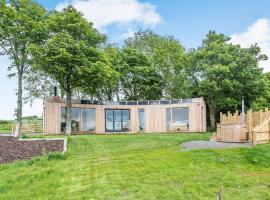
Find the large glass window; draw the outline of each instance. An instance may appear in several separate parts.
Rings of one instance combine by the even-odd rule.
[[[109,132],[127,131],[131,130],[130,129],[130,110],[111,109],[110,109],[106,109],[105,112],[106,118],[105,116],[106,131]]]
[[[113,124],[114,120],[114,111],[112,110],[106,110],[106,130],[110,132],[110,131],[114,131],[114,122]]]
[[[76,132],[80,131],[80,124],[81,116],[80,118],[81,109],[79,108],[72,108],[71,111],[71,124],[72,132]],[[61,130],[63,133],[66,129],[66,108],[61,108]]]
[[[61,108],[61,132],[65,132],[66,128],[66,108],[62,107]]]
[[[141,108],[139,110],[139,127],[140,131],[144,131],[145,127],[145,123],[144,110],[145,109]]]
[[[82,109],[82,131],[94,131],[95,129],[95,109]]]
[[[72,132],[79,132],[80,130],[80,120],[81,116],[80,115],[81,109],[79,108],[73,108],[71,109],[72,113],[71,122]]]
[[[168,130],[171,129],[177,129],[175,128],[184,129],[188,129],[189,127],[189,108],[185,107],[181,108],[167,108],[166,111],[166,127]]]
[[[171,127],[170,128],[171,124],[171,108],[167,108],[166,111],[166,128],[168,131]]]

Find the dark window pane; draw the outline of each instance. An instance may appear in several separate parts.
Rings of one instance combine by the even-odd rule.
[[[66,108],[65,107],[61,107],[61,132],[65,132],[66,128]]]
[[[180,100],[171,100],[171,104],[179,104],[183,102]]]
[[[169,104],[171,102],[168,100],[162,100],[161,99],[160,104]]]
[[[139,100],[138,105],[148,105],[148,101],[140,101]]]
[[[129,101],[128,100],[127,105],[137,105],[137,101]]]

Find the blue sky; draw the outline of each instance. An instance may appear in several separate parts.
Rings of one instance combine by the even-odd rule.
[[[196,48],[201,42],[206,33],[210,30],[214,30],[228,35],[232,37],[232,43],[236,43],[246,47],[256,42],[261,46],[263,52],[270,56],[270,0],[67,0],[38,0],[39,3],[48,9],[55,9],[60,10],[69,4],[73,5],[84,14],[87,19],[94,22],[95,27],[109,36],[109,41],[121,44],[126,37],[131,36],[135,32],[140,29],[150,28],[161,34],[173,35],[180,40],[183,45],[187,48]],[[7,58],[1,56],[0,61],[0,89],[2,96],[0,99],[0,119],[12,119],[14,110],[16,107],[16,98],[14,89],[16,88],[16,80],[6,78],[7,73],[6,69],[9,62]],[[40,100],[35,102],[33,107],[26,105],[24,111],[24,115],[37,114],[41,115],[42,107],[42,101]],[[270,71],[269,62],[260,63],[260,66],[266,71]]]

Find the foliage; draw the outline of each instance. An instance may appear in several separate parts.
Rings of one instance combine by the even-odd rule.
[[[29,0],[13,0],[9,1],[1,0],[0,3],[0,51],[1,49],[0,55],[7,55],[11,61],[11,64],[8,69],[11,71],[10,77],[16,76],[18,84],[17,91],[17,108],[15,113],[17,121],[16,132],[17,138],[20,134],[21,125],[22,109],[23,85],[23,80],[28,76],[28,72],[30,68],[30,64],[31,58],[28,47],[32,44],[35,44],[40,42],[44,35],[44,27],[42,22],[46,15],[46,10],[42,7],[36,3]]]
[[[252,101],[251,108],[256,111],[259,110],[263,109],[264,108],[269,108],[270,102],[270,89],[269,91],[270,85],[270,72],[266,73],[263,74],[263,79],[265,83],[265,89],[262,90],[262,95],[258,97],[255,101]]]
[[[262,55],[259,47],[255,45],[248,48],[242,48],[238,45],[229,44],[229,38],[222,34],[217,34],[211,30],[207,35],[202,44],[196,51],[192,51],[189,56],[191,61],[189,64],[191,69],[192,74],[189,76],[193,79],[194,96],[203,96],[209,109],[211,127],[215,127],[215,114],[220,111],[227,110],[235,110],[240,107],[242,98],[244,97],[247,107],[250,107],[251,103],[258,97],[264,93],[265,87],[265,83],[263,77],[262,69],[258,67],[258,62],[261,60],[266,59],[265,55]]]
[[[165,98],[183,98],[190,97],[190,89],[185,67],[186,63],[186,57],[184,48],[180,42],[172,36],[161,36],[149,30],[136,32],[134,37],[130,38],[125,41],[125,47],[134,48],[148,57],[150,63],[153,69],[161,76],[162,84],[162,93]]]
[[[29,161],[19,161],[12,164],[0,165],[0,195],[2,200],[17,199],[32,199],[34,195],[36,199],[108,199],[112,200],[121,199],[165,199],[215,199],[217,191],[224,185],[223,199],[248,199],[253,200],[270,198],[269,182],[270,164],[270,145],[259,145],[249,148],[216,149],[187,151],[181,151],[180,143],[193,140],[208,140],[211,134],[139,134],[137,135],[89,135],[68,137],[68,154],[64,156],[58,154],[53,156],[45,155]]]
[[[161,78],[150,65],[150,63],[146,56],[138,52],[137,50],[129,48],[125,48],[119,52],[119,57],[118,70],[121,75],[120,81],[121,83],[121,89],[123,90],[124,98],[127,100],[153,100],[160,99],[162,95],[162,85]]]
[[[33,45],[31,48],[33,59],[33,66],[49,75],[49,77],[56,81],[65,92],[67,101],[66,103],[67,109],[67,126],[66,131],[69,135],[71,131],[71,99],[73,90],[77,88],[86,88],[91,94],[95,94],[99,88],[103,86],[104,82],[108,84],[114,82],[115,78],[117,74],[110,66],[102,53],[99,49],[99,45],[105,41],[105,36],[99,33],[82,15],[71,6],[69,6],[61,12],[54,12],[48,17],[47,24],[48,36],[41,45]]]

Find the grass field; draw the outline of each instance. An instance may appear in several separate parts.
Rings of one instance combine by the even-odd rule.
[[[12,125],[16,123],[15,122],[14,120],[0,120],[0,133],[11,133],[12,131]],[[43,123],[42,119],[38,118],[30,117],[24,117],[22,121],[22,122],[24,125],[31,124],[35,124],[39,125]]]
[[[98,135],[72,136],[68,138],[68,153],[64,156],[60,154],[50,155],[45,155],[30,161],[22,161],[12,164],[0,165],[0,199],[20,200],[39,199],[97,199],[116,200],[120,199],[145,200],[158,199],[162,200],[195,199],[214,199],[222,184],[224,188],[224,199],[232,200],[245,199],[270,199],[270,145],[260,145],[250,148],[241,148],[221,150],[207,150],[181,151],[180,143],[191,140],[207,140],[211,134],[148,134],[146,135]]]
[[[12,125],[14,122],[10,120],[11,121],[7,120],[0,120],[0,133],[11,133],[12,129]]]

